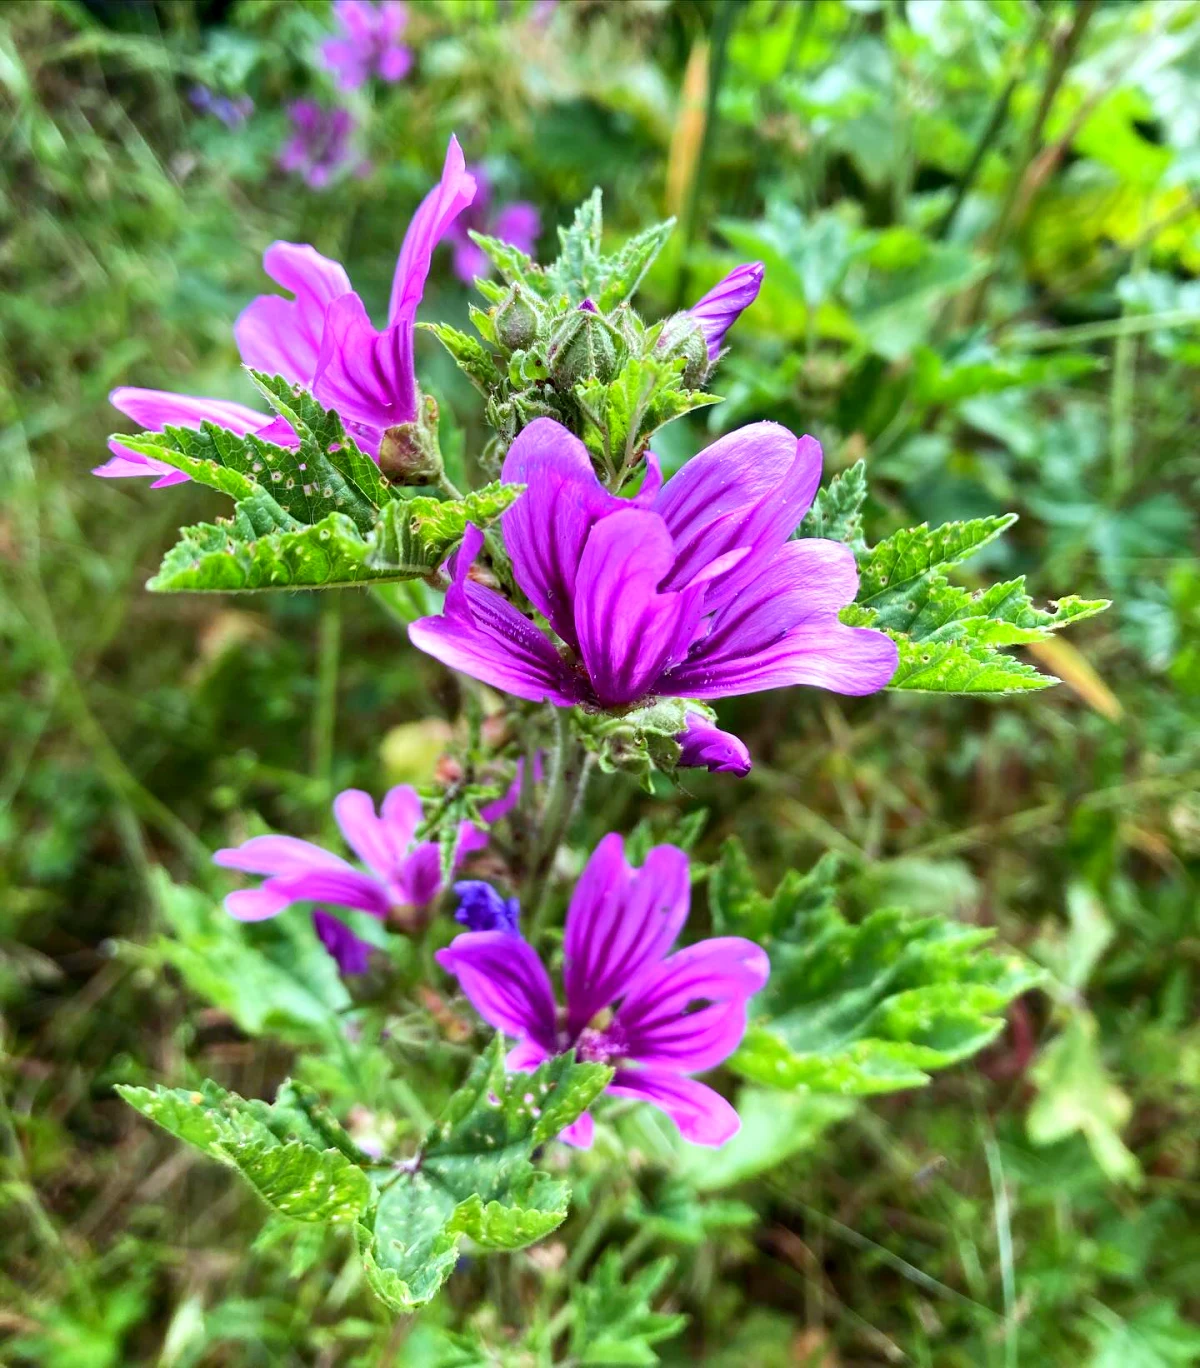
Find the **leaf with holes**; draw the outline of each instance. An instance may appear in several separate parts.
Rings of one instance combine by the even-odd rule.
[[[353,1143],[329,1113],[320,1108],[310,1090],[285,1082],[273,1104],[244,1099],[207,1080],[196,1090],[117,1086],[117,1091],[125,1101],[176,1137],[237,1170],[271,1207],[296,1220],[346,1223],[360,1221],[374,1200],[370,1184]]]
[[[966,926],[942,917],[917,917],[896,909],[877,909],[859,923],[847,922],[835,905],[836,862],[827,857],[807,875],[789,871],[770,899],[758,892],[739,845],[733,839],[725,846],[710,885],[715,925],[722,934],[748,934],[765,946],[773,968],[766,988],[753,999],[751,1024],[730,1066],[747,1078],[772,1087],[861,1096],[927,1084],[930,1072],[966,1059],[988,1044],[1002,1030],[1007,1003],[1038,981],[1039,973],[1016,956],[987,950],[991,929]]]
[[[460,1239],[467,1237],[486,1250],[518,1249],[552,1232],[566,1216],[569,1195],[567,1185],[536,1170],[529,1160],[535,1149],[550,1140],[585,1111],[608,1083],[613,1071],[602,1065],[576,1063],[572,1054],[556,1056],[531,1073],[506,1073],[503,1039],[497,1036],[426,1137],[420,1151],[381,1184],[378,1206],[356,1226],[359,1245],[369,1283],[390,1308],[407,1313],[427,1303],[456,1266]]]
[[[862,546],[862,510],[867,494],[866,469],[865,462],[861,460],[834,477],[826,487],[818,492],[811,507],[796,532],[796,537],[813,537],[840,541],[858,548]]]

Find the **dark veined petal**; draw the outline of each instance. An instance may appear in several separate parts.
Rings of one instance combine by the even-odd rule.
[[[439,183],[427,194],[411,220],[398,257],[389,306],[388,324],[407,323],[410,332],[422,297],[434,250],[458,215],[473,202],[476,191],[476,180],[466,169],[462,151],[456,137],[451,136]]]
[[[686,768],[706,767],[711,773],[732,773],[742,778],[751,771],[752,763],[748,749],[739,737],[712,725],[696,713],[688,713],[686,730],[675,737],[681,748],[678,766]]]
[[[462,933],[435,956],[442,967],[458,979],[461,989],[482,1018],[497,1029],[515,1037],[528,1037],[550,1054],[555,1050],[555,1003],[550,981],[542,962],[528,942],[505,931],[487,931]]]
[[[564,984],[568,1008],[568,1033],[573,1038],[595,1015],[615,1002],[643,970],[661,960],[676,939],[688,915],[690,897],[687,855],[674,846],[653,847],[640,869],[633,869],[625,859],[623,837],[611,832],[598,843],[574,890],[566,920],[564,944]]]
[[[651,1064],[666,1064],[682,1072],[695,1072],[715,1066],[733,1052],[745,1032],[745,1002],[767,982],[770,967],[765,951],[754,942],[736,937],[718,937],[686,947],[657,964],[650,964],[630,985],[613,1021],[612,1033],[624,1043],[627,1057]]]
[[[730,1103],[706,1085],[662,1067],[620,1068],[607,1090],[611,1094],[648,1102],[666,1113],[675,1123],[684,1139],[694,1144],[718,1147],[733,1137],[740,1128],[740,1118]]]
[[[560,706],[572,706],[583,698],[579,680],[565,665],[546,636],[499,594],[468,579],[468,572],[482,544],[482,532],[470,525],[460,550],[452,561],[454,580],[447,594],[443,615],[419,619],[408,627],[412,643],[444,664],[503,691],[536,702],[550,701]]]
[[[598,522],[590,533],[580,562],[576,587],[575,626],[582,658],[597,698],[604,706],[621,706],[643,698],[664,670],[683,658],[699,626],[705,591],[703,585],[662,592],[658,587],[674,565],[675,549],[663,519],[648,509],[628,507]]]
[[[501,475],[505,482],[526,485],[525,491],[502,517],[503,534],[517,583],[562,639],[577,648],[574,611],[577,572],[590,531],[600,519],[629,505],[605,491],[596,477],[585,445],[562,425],[551,418],[537,418],[521,431],[508,450]]]
[[[739,265],[699,300],[688,312],[699,323],[707,344],[710,362],[717,358],[726,333],[743,311],[753,303],[760,290],[765,270],[761,262]]]
[[[313,381],[313,393],[321,403],[337,410],[342,419],[379,429],[414,420],[417,413],[417,389],[413,356],[413,330],[411,324],[400,322],[381,331],[375,330],[357,293],[347,293],[332,303],[327,311]]]

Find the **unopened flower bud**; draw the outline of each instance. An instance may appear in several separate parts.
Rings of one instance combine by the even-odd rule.
[[[710,365],[708,345],[701,324],[687,312],[676,314],[665,321],[654,351],[661,357],[670,360],[682,357],[686,361],[682,379],[685,387],[691,389],[703,382]]]
[[[419,485],[435,483],[443,469],[438,436],[438,407],[432,396],[422,396],[416,421],[394,425],[384,430],[379,453],[380,470],[391,480],[402,485]]]
[[[514,284],[508,294],[498,305],[494,320],[496,337],[500,344],[510,352],[531,347],[537,339],[540,319],[539,314],[528,295],[519,284]]]
[[[617,339],[610,324],[596,310],[589,300],[562,321],[551,340],[548,354],[551,378],[560,390],[571,390],[578,382],[594,377],[607,384],[618,370]]]

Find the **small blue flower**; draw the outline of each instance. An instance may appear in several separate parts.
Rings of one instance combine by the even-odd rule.
[[[454,884],[454,891],[460,900],[454,919],[471,931],[502,931],[519,936],[518,924],[520,912],[518,900],[514,898],[505,899],[490,885],[481,881],[461,881]]]

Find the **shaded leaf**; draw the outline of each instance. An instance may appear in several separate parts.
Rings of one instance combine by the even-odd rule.
[[[576,1284],[572,1291],[571,1350],[573,1361],[582,1365],[654,1365],[660,1360],[651,1346],[680,1333],[688,1321],[686,1315],[655,1312],[650,1305],[675,1265],[669,1256],[651,1264],[625,1282],[620,1249],[611,1248],[600,1258],[586,1283]]]

